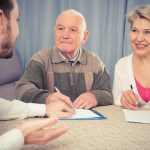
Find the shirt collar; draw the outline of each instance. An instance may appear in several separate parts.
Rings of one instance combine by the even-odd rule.
[[[59,52],[59,53],[64,60],[64,61],[68,63],[71,62],[77,62],[79,57],[81,53],[81,49],[79,49],[76,55],[72,60],[68,60],[66,57],[62,55],[60,51]]]
[[[53,49],[52,47],[52,56],[51,54],[52,59],[51,57],[52,63],[54,63],[67,62],[68,60],[58,51],[60,50],[54,47]],[[87,62],[87,57],[84,51],[80,48],[77,54],[72,61],[80,62],[80,63],[85,65]]]

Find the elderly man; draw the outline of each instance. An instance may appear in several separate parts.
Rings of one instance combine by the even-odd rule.
[[[3,150],[17,150],[21,148],[23,144],[44,144],[56,138],[67,131],[67,127],[54,128],[50,127],[58,121],[57,117],[54,118],[41,120],[39,121],[30,122],[30,121],[17,128],[11,130],[0,136],[0,149]],[[0,0],[0,58],[8,58],[12,56],[12,48],[14,44],[19,33],[18,22],[19,18],[19,14],[18,5],[16,0]],[[0,98],[0,120],[6,120],[11,119],[22,118],[30,117],[38,115],[41,116],[45,116],[45,114],[49,114],[49,109],[50,111],[52,106],[52,108],[54,107],[50,104],[45,105],[43,104],[37,104],[27,103],[29,104],[16,100],[10,101]],[[47,129],[45,133],[45,128]]]
[[[56,107],[62,105],[62,113],[54,111],[56,112],[51,113],[60,116],[66,115],[68,113],[72,113],[73,108],[80,108],[89,109],[99,105],[108,105],[113,103],[113,97],[111,93],[110,86],[110,78],[106,69],[104,65],[100,59],[93,53],[81,48],[82,44],[84,44],[88,37],[88,32],[86,29],[86,23],[84,18],[82,14],[74,10],[64,10],[58,17],[56,21],[55,30],[55,46],[52,48],[43,49],[35,54],[33,56],[27,67],[23,76],[17,84],[16,89],[16,97],[26,102],[45,103],[54,103]]]

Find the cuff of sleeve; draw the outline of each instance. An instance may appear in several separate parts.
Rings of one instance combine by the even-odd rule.
[[[114,101],[114,105],[121,106],[122,106],[120,99],[120,96],[118,99]]]
[[[92,90],[94,91],[89,91],[94,95],[95,95],[97,102],[97,106],[101,105],[100,104],[98,99],[99,99],[98,95],[96,90]]]
[[[107,91],[101,90],[102,91],[97,90],[94,90],[90,92],[94,94],[96,98],[98,103],[97,106],[99,106],[112,105],[113,103],[113,97],[111,93]]]
[[[29,112],[28,116],[30,117],[37,116],[45,116],[46,111],[46,107],[45,104],[37,104],[29,103]]]
[[[1,144],[2,149],[7,149],[10,150],[8,149],[16,150],[14,149],[18,150],[21,149],[21,148],[24,144],[24,137],[22,133],[19,129],[16,128],[16,129],[9,130],[9,131],[2,135],[1,134],[0,140],[1,138],[0,142],[0,146]]]

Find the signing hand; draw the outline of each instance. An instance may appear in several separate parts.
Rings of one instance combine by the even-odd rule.
[[[87,93],[84,93],[77,97],[77,98],[74,102],[74,106],[75,108],[84,109],[82,108],[86,109],[89,109],[93,107],[97,106],[97,101],[95,95],[89,92],[85,92]]]
[[[31,121],[24,124],[19,128],[22,132],[24,136],[25,145],[26,144],[45,144],[54,139],[65,133],[65,132],[69,129],[65,127],[55,128],[50,127],[58,122],[58,118],[56,116],[55,118],[47,119],[36,121]]]
[[[62,101],[68,105],[69,107],[73,108],[73,104],[69,97],[59,92],[57,92],[50,94],[46,99],[46,104],[47,104],[53,101]]]
[[[72,117],[72,116],[74,112],[73,108],[69,107],[67,104],[62,101],[52,101],[48,104],[46,104],[46,115],[52,116],[65,117]]]
[[[138,95],[131,90],[126,90],[128,91],[124,91],[121,97],[121,103],[124,108],[136,110],[138,105],[138,97],[139,99]]]
[[[65,95],[60,93],[61,92],[56,92],[50,95],[46,98],[46,114],[51,116],[66,117],[72,117],[72,116],[74,112],[73,108],[73,104],[70,99],[70,98]]]

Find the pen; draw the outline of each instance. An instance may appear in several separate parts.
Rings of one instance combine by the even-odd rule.
[[[61,93],[59,89],[55,86],[54,88],[56,92],[60,92]]]
[[[132,84],[130,84],[130,88],[131,88],[133,95],[134,93]],[[136,102],[136,104],[137,104],[137,103]]]
[[[54,89],[55,91],[61,93],[59,89],[55,86]],[[74,113],[75,113],[75,109],[73,108]]]
[[[134,95],[136,95],[134,93],[132,84],[130,84],[130,87]],[[139,106],[140,105],[138,102],[135,104]]]
[[[131,83],[130,86],[130,87],[133,92],[133,87]]]

